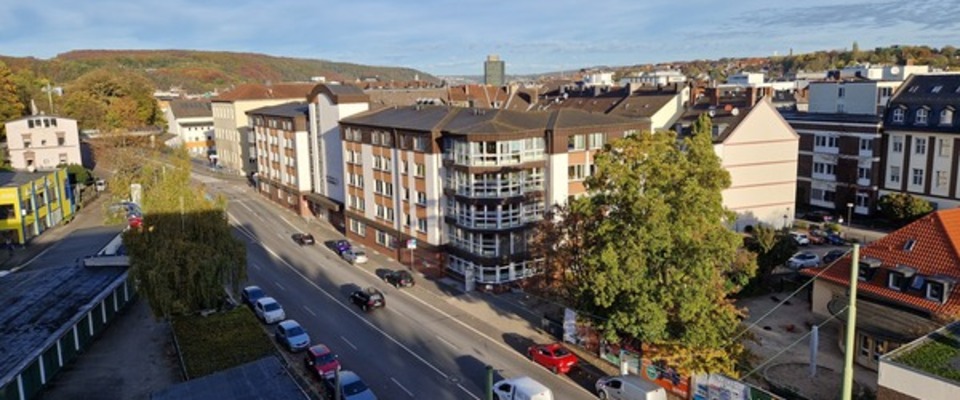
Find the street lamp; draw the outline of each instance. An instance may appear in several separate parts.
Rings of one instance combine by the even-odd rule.
[[[851,225],[852,213],[852,209],[854,206],[854,204],[850,202],[849,201],[846,205],[848,210],[847,218],[847,222],[848,230],[849,231]]]

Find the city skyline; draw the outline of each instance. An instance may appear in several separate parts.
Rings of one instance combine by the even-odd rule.
[[[608,0],[597,2],[558,1],[547,3],[488,1],[469,11],[454,1],[430,0],[415,3],[363,0],[323,4],[294,0],[281,0],[268,6],[252,1],[194,3],[185,0],[127,2],[98,0],[73,4],[60,0],[0,4],[0,14],[7,23],[0,27],[0,53],[7,56],[49,58],[66,51],[86,49],[173,49],[248,52],[372,65],[411,67],[436,75],[483,75],[483,61],[488,54],[498,54],[506,63],[507,74],[529,74],[604,65],[616,66],[701,59],[760,56],[849,48],[855,40],[863,50],[902,43],[940,47],[950,44],[951,34],[960,28],[960,0],[943,0],[920,3],[810,0],[775,9],[758,0],[747,0],[720,6],[704,0],[635,2]]]

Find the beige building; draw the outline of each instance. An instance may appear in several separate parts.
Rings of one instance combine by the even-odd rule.
[[[285,83],[272,85],[254,84],[244,84],[221,94],[212,100],[212,108],[214,131],[214,137],[218,162],[224,168],[244,175],[256,172],[256,151],[253,134],[246,112],[258,108],[305,100],[315,84],[311,83]]]
[[[187,150],[191,155],[200,156],[205,156],[209,151],[214,150],[214,130],[211,104],[209,100],[196,100],[176,99],[170,101],[165,112],[168,125],[168,132],[176,135],[176,142]]]
[[[74,164],[84,164],[81,157],[79,133],[76,120],[68,118],[50,115],[34,115],[7,121],[5,125],[10,163],[14,169],[29,170],[52,170],[61,165]]]
[[[308,107],[306,103],[299,102],[259,108],[247,112],[255,138],[257,169],[258,173],[255,180],[257,190],[271,200],[301,215],[308,215],[309,209],[307,205],[306,196],[312,189],[311,175],[310,148],[308,129]]]

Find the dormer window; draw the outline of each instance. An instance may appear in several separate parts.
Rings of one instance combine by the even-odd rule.
[[[890,270],[888,274],[887,284],[888,288],[898,291],[903,291],[907,288],[911,278],[916,274],[916,269],[905,265],[897,265],[894,269]]]
[[[905,242],[903,249],[904,251],[909,252],[913,250],[917,242],[915,239],[910,239]]]
[[[919,86],[917,85],[912,85],[908,90],[909,93],[915,93],[919,90]]]
[[[948,126],[952,125],[953,115],[953,110],[948,107],[941,110],[940,117],[940,125],[944,126]]]
[[[943,86],[941,85],[936,85],[938,86],[935,86],[931,89],[931,93],[935,93],[934,94],[938,93],[942,90]]]
[[[918,125],[926,125],[928,120],[929,110],[925,108],[921,108],[916,111],[915,119],[915,123]]]
[[[880,259],[869,257],[862,257],[860,261],[861,268],[860,266],[858,273],[858,280],[863,281],[870,281],[875,275],[882,265],[882,261]]]
[[[932,276],[927,279],[925,297],[929,300],[935,301],[944,304],[948,300],[951,289],[956,283],[954,279],[950,277],[938,275],[939,276]]]
[[[904,121],[904,115],[905,113],[903,108],[896,108],[893,110],[892,117],[892,122],[897,123],[903,123]]]

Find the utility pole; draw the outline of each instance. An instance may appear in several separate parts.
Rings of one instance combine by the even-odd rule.
[[[854,369],[853,362],[855,351],[856,308],[857,296],[857,285],[859,274],[859,244],[853,244],[852,257],[850,275],[850,285],[849,302],[847,312],[847,320],[844,353],[844,364],[842,400],[851,400],[852,398]]]
[[[493,388],[494,370],[491,365],[486,365],[486,382],[487,380],[486,389],[486,400],[494,400],[493,393]]]

